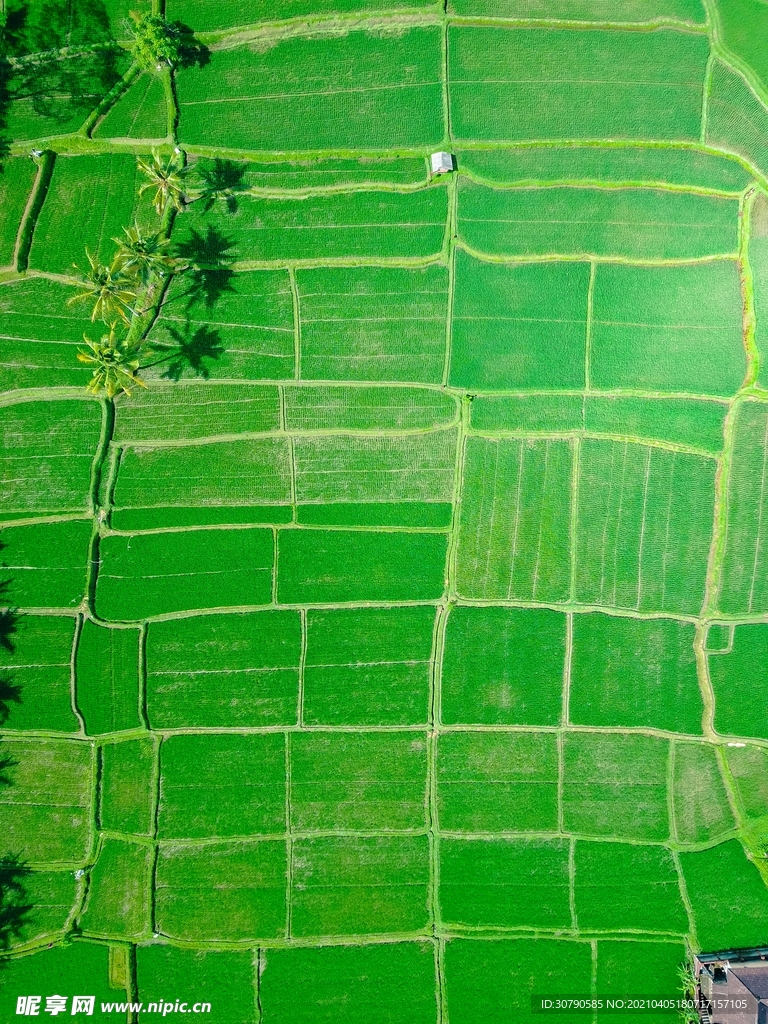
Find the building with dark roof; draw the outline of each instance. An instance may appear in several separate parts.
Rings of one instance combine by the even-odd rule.
[[[695,954],[694,959],[698,1004],[701,1024],[768,1024],[768,947]]]

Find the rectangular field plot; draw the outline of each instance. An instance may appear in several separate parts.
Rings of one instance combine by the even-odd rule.
[[[104,154],[91,156],[57,157],[49,190],[37,223],[30,255],[30,266],[40,270],[76,276],[75,265],[83,272],[88,266],[86,248],[102,262],[109,262],[114,254],[113,237],[120,236],[122,227],[133,222],[137,202],[138,174],[135,157],[129,154]]]
[[[169,133],[168,113],[165,92],[162,77],[152,74],[145,74],[139,76],[99,122],[92,135],[97,138],[114,139],[120,138],[143,139],[164,139]]]
[[[395,437],[352,437],[346,436],[298,437],[293,441],[296,497],[298,502],[366,502],[428,501],[451,502],[453,494],[457,434],[454,430]]]
[[[441,382],[444,362],[448,288],[447,267],[434,265],[424,268],[376,267],[352,267],[300,269],[296,276],[299,294],[301,325],[301,375],[303,379],[402,381],[433,383]]]
[[[176,236],[180,251],[198,250],[213,239],[219,244],[224,243],[229,258],[244,261],[269,261],[349,259],[421,258],[436,257],[442,248],[448,209],[446,187],[438,185],[405,194],[371,190],[296,198],[242,198],[235,213],[222,212],[215,209],[208,214],[191,206],[184,233]]]
[[[420,501],[382,502],[377,501],[361,502],[336,502],[325,504],[310,503],[298,505],[296,509],[298,524],[311,526],[429,528],[448,530],[451,524],[453,512],[453,504],[446,502]]]
[[[72,871],[33,871],[23,879],[24,901],[31,907],[26,914],[16,938],[20,944],[54,940],[65,932],[80,895],[81,882],[76,879]]]
[[[699,139],[701,98],[709,47],[707,38],[663,30],[652,33],[612,32],[542,28],[506,29],[456,26],[449,30],[449,88],[452,130],[462,140],[506,140],[572,138]]]
[[[148,836],[152,833],[154,826],[155,789],[153,776],[156,753],[154,740],[144,738],[116,743],[107,743],[101,747],[101,770],[99,820],[101,827],[109,831]]]
[[[79,732],[80,724],[72,708],[71,677],[71,656],[76,620],[66,617],[20,615],[15,621],[9,620],[12,631],[4,636],[1,674],[8,693],[1,701],[6,710],[3,725],[10,730],[40,729],[65,732]]]
[[[591,355],[591,381],[594,388],[626,388],[728,396],[740,387],[746,370],[743,337],[741,288],[737,263],[720,261],[707,264],[669,267],[598,266],[595,279]]]
[[[150,389],[136,391],[129,398],[121,398],[116,407],[115,442],[131,442],[188,440],[240,433],[264,433],[278,430],[280,423],[280,400],[278,387],[240,384],[176,383],[164,386],[157,381]]]
[[[744,849],[738,840],[734,839],[700,852],[680,854],[680,859],[693,914],[698,940],[703,948],[727,948],[752,947],[763,941],[766,917],[768,913],[768,892],[757,866],[746,857]]]
[[[274,545],[272,531],[265,529],[222,529],[107,537],[100,547],[101,567],[98,578],[97,595],[99,614],[107,619],[138,620],[164,613],[201,608],[268,604],[271,598]]]
[[[21,279],[0,285],[0,340],[2,347],[0,354],[0,390],[4,391],[35,387],[85,386],[92,372],[76,359],[78,347],[82,347],[85,331],[94,339],[99,336],[91,323],[86,308],[67,307],[66,302],[75,292],[70,286],[43,278]]]
[[[451,384],[460,387],[487,389],[532,389],[583,388],[585,381],[585,365],[587,306],[590,271],[586,264],[553,263],[510,266],[479,262],[459,249],[456,259],[450,375]]]
[[[24,860],[33,864],[81,864],[87,856],[91,830],[93,774],[93,746],[88,742],[39,738],[32,740],[18,740],[9,738],[4,741],[3,753],[15,763],[6,770],[12,784],[0,790],[0,827],[9,847]]]
[[[684,934],[688,932],[688,920],[681,896],[679,877],[670,852],[664,847],[614,843],[599,843],[578,841],[575,848],[575,907],[579,928],[583,931],[652,931]]]
[[[474,397],[471,406],[471,425],[474,430],[482,432],[507,432],[529,435],[539,433],[566,433],[579,431],[583,428],[584,412],[584,397],[580,394],[538,394],[511,396],[494,395]]]
[[[140,938],[148,932],[150,923],[151,877],[154,852],[151,846],[108,838],[103,840],[96,863],[90,872],[88,896],[80,922],[85,933],[127,939]]]
[[[293,309],[289,278],[284,271],[260,270],[234,274],[226,267],[174,277],[162,307],[155,332],[155,337],[168,359],[144,375],[150,380],[166,376],[174,380],[194,376],[243,380],[278,380],[293,377],[295,364]],[[204,225],[200,230],[192,229],[178,248],[188,256],[206,262],[214,259],[221,246],[225,250],[235,244],[231,231],[225,223],[224,234]]]
[[[426,741],[424,736],[413,733],[295,733],[290,738],[291,782],[291,826],[300,832],[337,830],[384,831],[426,829],[427,778]]]
[[[728,408],[726,404],[682,398],[651,398],[588,396],[585,401],[584,422],[585,430],[590,433],[601,433],[651,441],[665,441],[689,447],[705,453],[720,454],[724,444],[724,422]]]
[[[72,609],[80,603],[85,590],[88,549],[92,531],[92,521],[71,521],[4,528],[2,535],[3,547],[3,567],[10,581],[8,596],[15,607]]]
[[[568,441],[498,440],[469,437],[466,447],[457,562],[458,591],[464,597],[490,599],[514,599],[551,602],[567,600],[570,580],[570,496],[573,447]]]
[[[32,515],[76,511],[83,512],[88,510],[91,470],[101,431],[101,408],[95,401],[25,402],[0,409],[0,485],[3,490],[3,516],[9,519],[15,512],[20,518]]]
[[[728,477],[726,545],[723,560],[719,607],[727,614],[768,612],[768,438],[768,407],[762,404],[745,402],[738,408],[730,470]]]
[[[127,509],[157,509],[161,517],[164,508],[209,508],[259,506],[290,503],[291,497],[291,467],[288,441],[285,437],[247,440],[233,440],[180,447],[129,447],[123,450],[113,500],[116,511]],[[215,475],[211,473],[212,465],[216,467]]]
[[[564,756],[563,811],[565,831],[587,836],[656,841],[668,840],[670,830],[667,807],[667,766],[670,744],[659,739],[632,734],[570,733],[565,735]]]
[[[727,764],[735,784],[735,788],[749,828],[763,832],[768,822],[768,751],[763,747],[747,745],[743,747],[728,748],[727,753]]]
[[[374,432],[404,430],[422,431],[451,425],[458,419],[459,411],[456,398],[441,391],[415,387],[305,385],[298,387],[285,386],[284,391],[286,428],[290,431],[369,431]]]
[[[147,632],[147,706],[151,728],[255,727],[296,723],[301,642],[301,620],[298,612],[271,611],[247,614],[197,616],[151,624]]]
[[[768,114],[764,106],[739,74],[716,60],[713,67],[707,118],[707,142],[741,155],[756,167],[765,168],[768,164],[768,145],[765,140],[768,129]]]
[[[160,839],[224,838],[254,835],[282,834],[285,829],[286,781],[285,739],[282,733],[245,735],[221,734],[169,736],[163,742],[160,753],[160,799],[158,813],[158,835]]]
[[[78,640],[76,667],[76,686],[77,706],[85,721],[86,729],[90,735],[115,732],[140,727],[139,704],[139,637],[136,629],[109,629],[86,619]]]
[[[435,610],[428,605],[392,609],[365,609],[309,610],[307,614],[307,642],[304,673],[304,720],[306,724],[347,725],[401,725],[425,723],[427,719]]]
[[[431,0],[292,0],[288,3],[278,3],[273,0],[194,0],[168,0],[167,17],[172,20],[178,18],[194,26],[196,32],[210,32],[252,24],[258,21],[273,21],[285,18],[298,18],[310,15],[333,14],[349,14],[357,12],[384,10],[388,11],[403,7],[410,9],[430,6]]]
[[[256,957],[253,950],[216,950],[184,949],[172,945],[152,944],[136,947],[136,968],[139,998],[147,1005],[157,998],[162,989],[174,991],[182,1001],[192,1007],[196,1003],[215,1001],[217,1024],[257,1024],[255,987]],[[142,1024],[151,1021],[151,1016],[141,1015]]]
[[[425,928],[428,920],[429,849],[427,835],[422,836],[332,837],[297,840],[293,845],[292,932],[293,936],[362,935],[417,932]]]
[[[21,157],[4,161],[2,177],[0,175],[0,266],[10,266],[13,262],[17,236],[29,194],[34,183],[37,172],[37,168],[32,160]]]
[[[322,39],[288,38],[265,50],[241,48],[214,51],[206,67],[185,69],[178,77],[181,138],[188,144],[222,145],[253,150],[306,151],[337,149],[382,150],[435,145],[444,135],[442,100],[440,30],[425,26],[391,37],[354,32]]]
[[[10,77],[11,92],[4,103],[4,138],[11,140],[27,140],[31,142],[78,132],[89,115],[128,70],[131,60],[128,53],[115,46],[94,47],[95,17],[80,25],[86,30],[89,46],[76,45],[70,54],[55,52],[62,43],[55,27],[52,33],[50,23],[43,26],[39,49],[50,53],[27,64],[16,66],[17,74]],[[109,43],[102,35],[101,42]],[[43,20],[50,22],[49,14]]]
[[[407,1021],[411,1024],[435,1024],[436,1015],[434,947],[430,942],[415,942],[330,946],[270,950],[266,955],[266,968],[260,980],[259,997],[265,1020],[278,1020],[286,1024],[365,1024],[371,1021]]]
[[[555,725],[560,723],[566,641],[566,617],[549,609],[519,609],[496,607],[458,607],[452,608],[447,625],[442,669],[441,720],[447,724],[488,724]],[[477,671],[478,663],[483,665],[482,674]]]
[[[278,602],[283,603],[340,603],[356,601],[437,601],[443,594],[447,543],[445,535],[417,533],[300,529],[280,531],[278,542]]]
[[[95,993],[95,1002],[122,1000],[127,997],[127,991],[111,989],[109,982],[109,969],[110,951],[107,944],[77,940],[8,960],[3,977],[4,983],[0,999],[0,1008],[7,1019],[12,1019],[17,1005],[17,992],[28,992],[37,989],[53,993],[68,991]],[[113,1019],[121,1023],[127,1019],[116,1014]],[[42,999],[41,1006],[46,1004]]]
[[[404,157],[387,155],[378,157],[298,157],[288,160],[277,160],[266,158],[262,161],[242,161],[214,159],[199,157],[194,161],[193,168],[204,184],[220,180],[222,174],[237,181],[233,199],[238,202],[237,192],[249,189],[270,190],[303,190],[371,185],[388,185],[396,187],[425,184],[427,180],[427,164],[425,158],[420,156]],[[233,207],[232,200],[228,197],[215,197]]]
[[[556,735],[549,733],[457,732],[440,734],[437,763],[437,793],[440,828],[442,832],[556,832],[558,828],[558,757]]]
[[[734,631],[732,651],[726,654],[710,655],[708,659],[709,674],[715,698],[715,710],[714,727],[721,735],[753,736],[768,739],[768,721],[763,713],[757,710],[764,708],[768,699],[768,624],[763,623],[737,625]]]
[[[158,930],[169,937],[199,943],[268,939],[281,936],[285,930],[286,848],[283,840],[264,840],[255,842],[227,842],[197,845],[161,845],[156,870],[156,922]]]
[[[440,898],[441,918],[450,925],[555,929],[570,927],[568,844],[566,840],[509,839],[475,840],[442,838],[440,842]]]
[[[734,829],[735,824],[713,746],[707,744],[674,742],[673,806],[675,830],[677,842],[694,844],[707,842],[720,837]]]
[[[748,259],[753,281],[753,298],[756,321],[754,335],[760,359],[759,364],[759,383],[764,386],[768,377],[766,373],[766,359],[768,359],[768,301],[768,198],[760,190],[756,195],[752,205],[749,224],[750,234],[748,249]]]
[[[571,723],[583,725],[637,727],[644,726],[684,733],[700,733],[703,708],[698,682],[694,645],[695,627],[691,624],[665,619],[646,620],[597,614],[574,615],[573,624],[573,647],[569,706]]]
[[[648,941],[644,939],[616,941],[599,939],[597,945],[596,992],[623,998],[636,986],[638,978],[647,979],[648,994],[668,999],[680,992],[679,966],[685,957],[688,947],[681,941]],[[679,1019],[679,1011],[672,1009],[655,1012],[642,1013],[646,1024],[675,1024]],[[616,1024],[629,1024],[638,1017],[635,1011],[625,1013],[611,1012],[611,1020]]]
[[[578,602],[651,611],[697,614],[703,599],[713,517],[716,462],[706,458],[633,443],[585,439],[580,451],[575,595]]]
[[[513,184],[526,185],[569,183],[599,184],[608,183],[626,186],[683,185],[739,194],[749,186],[751,176],[736,160],[692,150],[659,148],[634,145],[628,147],[602,146],[593,143],[563,146],[549,145],[531,147],[526,145],[489,150],[466,151],[458,156],[460,170],[488,184],[497,185]],[[700,0],[691,0],[698,6]]]
[[[504,0],[500,3],[487,0],[451,0],[449,9],[459,15],[574,21],[581,21],[637,23],[655,21],[661,18],[700,23],[704,20],[704,10],[699,0],[624,0],[618,10],[613,0],[540,0]]]
[[[484,941],[453,939],[447,943],[445,955],[445,991],[452,1024],[477,1024],[478,1020],[534,1023],[541,1020],[540,1013],[533,1013],[531,1001],[533,995],[558,993],[589,998],[592,957],[590,943],[560,939],[535,939],[525,938]]]
[[[737,228],[738,204],[736,200],[695,194],[642,188],[612,189],[555,187],[536,189],[497,190],[461,180],[459,188],[459,237],[471,250],[489,255],[508,256],[538,256],[558,254],[565,256],[612,256],[639,259],[682,259],[713,254],[735,254],[738,248]]]

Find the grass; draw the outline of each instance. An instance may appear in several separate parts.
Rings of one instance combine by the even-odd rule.
[[[249,150],[399,149],[437,145],[442,137],[442,112],[439,28],[424,26],[394,37],[376,41],[366,32],[350,32],[321,41],[290,37],[261,52],[248,48],[214,50],[207,66],[183,71],[178,78],[181,139],[187,144],[221,145]]]
[[[7,728],[15,730],[40,729],[67,733],[78,731],[79,723],[71,707],[71,672],[70,663],[76,624],[71,617],[24,615],[15,625],[13,650],[6,653],[4,660],[4,673],[8,682],[26,695],[25,702],[8,702]]]
[[[279,734],[248,736],[213,734],[169,736],[162,744],[160,751],[160,795],[157,824],[158,834],[162,840],[278,834],[285,828],[284,737]],[[194,782],[190,776],[191,767],[194,773]]]
[[[22,883],[30,910],[4,962],[0,1017],[11,1019],[19,993],[82,990],[105,1000],[210,1000],[221,1024],[527,1022],[536,996],[636,993],[638,976],[668,998],[686,949],[766,942],[761,847],[768,825],[764,736],[753,711],[764,699],[764,396],[759,358],[765,347],[765,106],[757,58],[735,44],[728,20],[739,0],[693,0],[627,0],[618,13],[600,0],[515,0],[389,5],[342,0],[307,7],[168,0],[165,13],[204,33],[208,59],[169,78],[140,77],[95,110],[129,55],[59,54],[2,115],[12,152],[0,181],[1,420],[3,451],[1,767],[0,820],[8,850],[31,863]],[[159,140],[185,148],[191,202],[165,227],[190,270],[173,275],[146,327],[158,350],[144,389],[110,407],[85,399],[75,353],[91,326],[87,309],[65,306],[87,246],[103,260],[134,216],[154,232],[159,223],[137,199],[137,161]],[[123,38],[126,0],[98,1],[88,18],[47,25],[78,47],[103,29]],[[54,169],[30,203],[33,145]],[[457,172],[439,179],[428,172],[432,149],[453,152]],[[203,180],[225,182],[224,194],[196,197]]]
[[[86,619],[78,639],[76,668],[77,680],[77,704],[89,733],[95,735],[139,728],[141,724],[139,712],[139,635],[136,629],[122,630],[109,629]]]
[[[296,719],[302,635],[299,613],[282,610],[249,614],[228,614],[161,621],[150,625],[147,637],[147,707],[152,728],[201,727],[209,723],[222,727],[254,727],[293,723]]]
[[[495,28],[458,26],[449,29],[449,89],[452,127],[458,139],[512,141],[562,138],[564,124],[569,138],[699,139],[701,84],[709,50],[707,37],[660,31],[652,34],[616,33],[607,38],[601,31],[527,27],[512,34]],[[569,70],[566,78],[561,69],[567,64]]]
[[[119,832],[141,836],[150,836],[154,825],[154,800],[149,784],[154,762],[154,744],[147,738],[105,744],[101,749],[101,770],[102,776],[99,811],[99,819],[103,827],[112,832]]]

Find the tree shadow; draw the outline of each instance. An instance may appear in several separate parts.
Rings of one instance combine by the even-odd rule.
[[[183,68],[197,67],[202,68],[210,62],[210,49],[195,37],[194,32],[190,27],[178,20],[172,23],[179,35],[181,41],[178,67]]]
[[[0,858],[0,953],[6,953],[15,942],[22,940],[24,927],[34,906],[28,902],[25,879],[33,872],[18,854],[9,853]],[[14,637],[19,616],[17,609],[9,603],[0,609],[0,646],[10,654],[15,650]],[[0,726],[6,723],[10,713],[10,705],[21,703],[21,687],[13,683],[8,676],[0,677]],[[13,786],[12,770],[18,762],[3,752],[0,756],[0,787]],[[4,604],[9,600],[11,584],[8,579],[0,582],[0,601]],[[0,551],[7,547],[0,537]],[[0,970],[4,963],[0,957]]]
[[[25,39],[27,52],[36,53],[68,47],[112,45],[114,39],[106,6],[104,0],[38,0],[29,19]]]
[[[14,943],[23,939],[23,930],[34,907],[28,899],[25,881],[32,873],[31,869],[19,855],[9,854],[0,859],[0,953],[8,952]],[[4,965],[2,959],[0,959],[0,970]]]
[[[11,100],[11,86],[13,75],[13,67],[9,60],[23,52],[25,45],[28,9],[24,6],[8,6],[0,15],[0,161],[6,156],[11,142],[6,136],[8,108]]]
[[[190,285],[188,290],[184,293],[187,299],[187,311],[194,305],[202,301],[207,308],[212,308],[226,292],[234,292],[233,281],[235,274],[230,265],[229,251],[233,248],[234,242],[228,239],[215,227],[208,225],[205,234],[193,228],[188,238],[176,246],[174,256],[187,265]]]
[[[0,581],[0,647],[11,654],[15,648],[12,638],[16,632],[19,615],[18,610],[13,606],[4,604],[7,597],[10,584],[9,580]],[[0,550],[4,547],[0,541]]]
[[[42,134],[52,127],[71,124],[75,118],[86,117],[120,78],[120,49],[113,36],[104,0],[42,0],[29,13],[21,0],[12,0],[7,9],[0,47],[0,105],[3,109],[2,119],[7,127],[7,112],[11,102],[18,102],[49,122]]]
[[[168,326],[167,332],[173,340],[172,347],[160,342],[155,347],[156,352],[170,348],[168,355],[156,361],[152,366],[168,362],[163,378],[178,382],[184,374],[185,370],[190,370],[193,374],[206,380],[212,375],[209,361],[219,360],[225,351],[218,330],[204,324],[191,331],[191,323],[187,321],[182,332]]]
[[[248,187],[247,183],[243,180],[247,168],[245,164],[216,157],[212,162],[202,161],[198,164],[197,172],[200,182],[200,188],[205,212],[209,212],[218,200],[224,199],[229,213],[234,214],[238,211],[237,193],[245,191]]]

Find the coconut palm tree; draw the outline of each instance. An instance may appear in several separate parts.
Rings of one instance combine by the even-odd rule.
[[[138,375],[141,357],[145,350],[145,344],[142,339],[134,340],[117,337],[117,321],[111,325],[108,334],[102,336],[99,341],[93,341],[84,335],[87,350],[79,350],[77,356],[78,360],[94,367],[92,378],[86,387],[91,393],[98,394],[104,391],[109,399],[122,392],[129,396],[134,387],[147,387]]]
[[[125,238],[113,238],[118,248],[116,258],[125,273],[135,276],[139,284],[143,286],[148,285],[155,274],[162,276],[174,267],[176,261],[166,252],[169,242],[158,234],[143,235],[140,228],[136,224],[123,230]]]
[[[149,179],[139,188],[139,196],[154,189],[152,201],[157,214],[162,216],[168,206],[178,211],[183,210],[187,200],[185,189],[186,168],[178,154],[174,152],[164,159],[157,151],[153,151],[151,160],[138,159],[138,167]]]
[[[120,260],[116,257],[108,266],[101,263],[86,249],[89,267],[83,275],[82,289],[79,293],[68,300],[68,305],[89,300],[94,302],[91,320],[101,319],[108,323],[117,315],[127,323],[137,297],[136,284],[136,277],[126,273]]]

